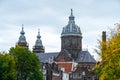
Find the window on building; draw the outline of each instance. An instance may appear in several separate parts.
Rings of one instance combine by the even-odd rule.
[[[69,32],[70,30],[70,28],[68,26],[65,30],[65,32]]]
[[[72,78],[72,74],[70,74],[70,78]]]
[[[81,73],[78,73],[78,77],[79,79],[83,77],[82,76]]]

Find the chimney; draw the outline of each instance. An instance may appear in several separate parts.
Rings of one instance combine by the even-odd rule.
[[[102,41],[105,42],[106,42],[106,31],[103,31],[102,34]]]
[[[102,34],[102,54],[104,50],[106,50],[107,45],[106,44],[106,31],[103,31]]]

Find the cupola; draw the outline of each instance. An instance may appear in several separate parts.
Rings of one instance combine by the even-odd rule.
[[[80,28],[80,27],[75,24],[75,19],[74,21],[75,17],[73,15],[73,10],[71,8],[71,15],[69,16],[69,20],[67,25],[64,27],[63,28],[62,32],[61,37],[66,36],[81,36],[82,38],[82,34]]]
[[[35,46],[33,48],[33,52],[38,53],[44,53],[45,51],[44,52],[44,47],[43,47],[40,34],[40,30],[38,30],[37,41],[36,39]]]
[[[28,48],[28,44],[26,40],[26,37],[24,36],[25,34],[23,24],[22,25],[22,30],[21,30],[19,39],[16,45]]]

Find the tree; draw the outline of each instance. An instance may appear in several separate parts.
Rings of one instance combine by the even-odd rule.
[[[0,54],[0,80],[16,80],[16,77],[17,73],[15,69],[15,62],[13,56],[10,56],[9,54],[2,52]]]
[[[40,62],[37,56],[32,52],[26,48],[18,46],[14,47],[16,48],[12,47],[9,52],[11,56],[12,55],[15,59],[16,65],[16,69],[18,73],[17,76],[17,80],[42,80],[43,79],[40,65]]]
[[[114,34],[110,34],[110,38],[106,41],[106,43],[104,43],[102,40],[99,45],[101,48],[98,50],[102,53],[101,56],[102,60],[96,67],[96,72],[98,75],[100,79],[101,80],[120,80],[120,24],[117,24],[117,27],[115,32],[114,30]],[[106,45],[106,47],[104,50],[103,47],[105,47],[104,44],[107,44]]]

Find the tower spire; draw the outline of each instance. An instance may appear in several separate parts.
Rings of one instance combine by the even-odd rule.
[[[22,32],[21,30],[20,34],[23,35],[25,34],[24,29],[23,25],[24,26],[22,23]]]
[[[40,33],[40,29],[38,29],[38,33]]]
[[[37,38],[40,39],[41,38],[40,33],[40,29],[38,29],[38,34]]]
[[[44,51],[45,53],[44,48],[42,44],[40,33],[40,29],[38,29],[38,33],[36,43],[35,41],[35,46],[33,48],[33,52],[38,53],[44,53]]]
[[[22,24],[22,28],[24,25],[25,24]]]
[[[69,17],[69,23],[75,23],[73,13],[73,9],[71,7],[71,15]]]
[[[26,40],[26,37],[24,36],[25,32],[24,31],[24,26],[23,28],[24,25],[22,23],[22,31],[21,29],[19,40],[16,45],[17,45],[28,48],[28,44]]]

